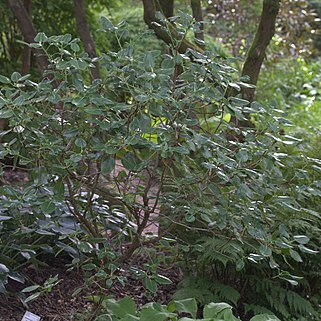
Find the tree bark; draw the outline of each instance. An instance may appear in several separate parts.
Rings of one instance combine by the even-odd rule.
[[[249,50],[242,70],[242,76],[249,76],[251,84],[256,85],[258,80],[262,64],[266,54],[266,50],[275,32],[275,28],[276,18],[278,14],[280,5],[280,0],[264,0],[263,7],[259,24],[256,32],[255,37]],[[242,90],[242,94],[244,98],[250,101],[254,99],[255,92],[255,88],[248,88]]]
[[[90,58],[96,58],[97,56],[94,42],[90,33],[90,32],[86,16],[84,5],[84,1],[82,0],[74,0],[75,11],[76,23],[79,35],[84,45],[85,49],[85,50],[88,54]],[[97,62],[94,63],[95,67],[92,70],[92,78],[94,79],[98,79],[99,77],[99,66]]]
[[[22,65],[21,74],[24,75],[28,74],[30,72],[31,60],[31,48],[25,46],[23,52],[22,61]],[[24,0],[23,3],[25,8],[27,12],[29,17],[31,17],[31,7],[32,3],[31,0]]]
[[[156,2],[156,6],[159,2],[160,10],[166,18],[168,18],[174,16],[174,0],[159,0]]]
[[[193,14],[194,19],[201,24],[199,25],[200,29],[198,32],[195,32],[195,38],[203,42],[204,42],[204,27],[202,22],[203,20],[203,16],[201,4],[200,0],[191,0],[191,6]],[[205,45],[198,43],[198,44],[203,50],[205,47]]]
[[[241,76],[249,76],[249,83],[256,86],[263,61],[265,57],[267,48],[275,32],[275,28],[276,18],[279,10],[280,0],[264,0],[259,24],[253,41],[247,55],[242,71]],[[251,128],[255,127],[250,118],[251,115],[244,113],[245,120],[239,120],[234,116],[231,117],[231,123],[234,123],[237,127],[242,128],[251,127]],[[241,93],[242,98],[251,102],[254,100],[256,88],[242,88]],[[227,96],[232,97],[237,95],[238,93],[235,88],[231,88]],[[237,139],[241,141],[243,137],[241,134]]]
[[[158,0],[142,0],[144,9],[144,20],[150,29],[153,29],[157,37],[162,40],[167,44],[172,44],[174,38],[179,41],[180,37],[175,28],[172,24],[168,23],[166,30],[161,27],[163,23],[157,20],[155,16],[157,6],[154,2]],[[185,53],[187,49],[191,49],[200,52],[204,51],[200,47],[184,39],[180,43],[177,49],[179,53]]]
[[[18,25],[24,38],[25,42],[30,43],[34,42],[34,39],[37,33],[33,25],[30,17],[28,13],[21,0],[7,0],[7,3],[10,9],[17,20]],[[48,67],[49,62],[45,53],[40,49],[31,49],[35,53],[38,70],[41,76],[43,77],[45,71]]]

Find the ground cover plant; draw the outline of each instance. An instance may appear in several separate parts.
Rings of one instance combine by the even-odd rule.
[[[320,236],[320,186],[321,160],[291,127],[297,118],[286,116],[292,106],[281,106],[286,97],[278,94],[278,105],[261,94],[262,102],[246,98],[244,93],[256,89],[246,76],[240,77],[233,59],[221,56],[213,47],[200,50],[192,46],[180,52],[190,34],[199,31],[199,24],[189,15],[182,12],[174,18],[177,34],[162,13],[156,12],[157,24],[171,38],[168,49],[144,50],[128,30],[126,22],[114,23],[105,17],[100,20],[100,32],[113,40],[116,48],[103,52],[98,60],[82,50],[80,41],[67,34],[52,37],[39,32],[29,47],[46,56],[49,64],[43,79],[38,80],[28,74],[23,76],[18,72],[0,76],[0,117],[7,125],[1,132],[0,155],[4,162],[0,190],[0,292],[7,296],[12,295],[11,286],[15,282],[22,284],[16,294],[25,306],[49,292],[63,280],[53,275],[44,283],[32,284],[25,267],[42,268],[58,257],[67,261],[66,269],[83,270],[84,281],[73,295],[84,296],[90,301],[90,312],[77,313],[77,318],[91,320],[238,320],[320,320],[319,260]],[[171,302],[155,302],[136,308],[131,297],[116,301],[108,296],[108,289],[129,283],[131,278],[140,279],[145,289],[146,300],[152,301],[160,286],[171,285],[171,280],[160,271],[173,265],[184,273]],[[9,185],[5,178],[7,167],[19,168],[27,173],[27,181]],[[311,79],[300,93],[300,100],[306,102],[307,95],[316,96],[317,87],[311,74]],[[130,266],[130,259],[143,252],[147,259],[141,267]],[[98,65],[102,79],[93,75]]]

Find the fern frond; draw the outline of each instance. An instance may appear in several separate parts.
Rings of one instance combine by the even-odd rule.
[[[287,301],[290,308],[291,312],[295,312],[296,314],[303,315],[317,315],[317,313],[309,301],[304,298],[297,293],[293,291],[287,291]]]
[[[217,281],[213,281],[215,282],[212,282],[210,288],[215,295],[222,301],[231,303],[235,306],[236,306],[238,301],[240,298],[240,293],[234,288],[230,286]]]
[[[208,263],[221,262],[225,267],[229,262],[233,263],[243,256],[244,252],[243,248],[235,241],[223,239],[213,238],[208,237],[202,245],[204,250],[203,259]]]
[[[244,304],[244,310],[246,314],[250,312],[252,312],[254,315],[259,314],[268,314],[273,315],[274,313],[270,310],[265,307],[259,305],[251,304]]]

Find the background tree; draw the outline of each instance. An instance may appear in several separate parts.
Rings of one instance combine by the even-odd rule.
[[[266,56],[266,51],[269,44],[275,32],[275,28],[276,20],[279,10],[280,2],[279,0],[264,0],[260,20],[254,39],[248,52],[242,70],[242,76],[249,76],[251,84],[256,85],[258,80],[259,75],[263,61]],[[254,97],[255,88],[247,88],[242,90],[243,91],[243,95],[247,100],[252,101]]]
[[[97,58],[97,55],[94,42],[90,33],[89,26],[87,21],[85,9],[83,0],[74,0],[75,10],[75,14],[77,29],[80,37],[84,45],[85,50],[88,54],[90,58]],[[99,78],[99,67],[98,62],[95,62],[95,68],[93,68],[92,72],[92,76],[95,80]]]
[[[30,16],[25,5],[19,0],[16,1],[12,0],[7,0],[8,5],[16,19],[22,34],[26,43],[33,43],[37,33],[36,29],[34,27]],[[48,60],[45,53],[41,50],[34,48],[33,51],[35,53],[38,70],[40,75],[43,76],[45,71],[48,67]]]

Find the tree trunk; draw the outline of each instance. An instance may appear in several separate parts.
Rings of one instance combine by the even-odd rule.
[[[25,42],[30,43],[34,42],[34,39],[37,33],[33,25],[30,17],[26,9],[20,0],[7,0],[7,3],[13,14],[17,20],[18,25],[24,38]],[[37,66],[39,71],[40,75],[43,76],[45,71],[48,67],[48,60],[46,54],[40,49],[31,49],[35,53]]]
[[[275,32],[275,28],[276,18],[279,10],[280,4],[280,0],[264,0],[263,7],[259,24],[255,37],[249,50],[244,64],[242,72],[242,76],[249,76],[251,84],[256,85],[258,80],[259,75],[264,58],[266,54],[266,50]],[[255,90],[256,89],[248,88],[242,90],[242,94],[244,98],[250,101],[254,100]]]
[[[259,24],[253,41],[247,55],[242,71],[241,75],[250,77],[249,83],[250,83],[256,86],[263,61],[265,57],[267,48],[275,32],[275,28],[276,18],[279,10],[280,0],[264,0]],[[255,127],[250,118],[251,115],[244,113],[245,120],[237,120],[235,116],[231,116],[231,123],[233,123],[240,128],[251,127],[251,128]],[[251,102],[254,100],[255,94],[255,88],[242,88],[241,94],[243,98]],[[236,96],[238,93],[235,88],[231,88],[227,96]],[[240,135],[237,139],[242,140],[244,136]]]
[[[174,16],[174,0],[159,0],[156,2],[156,6],[159,2],[160,10],[166,18],[168,18]]]
[[[167,44],[172,44],[172,39],[180,40],[180,38],[175,28],[172,24],[168,23],[167,26],[167,30],[161,29],[162,22],[157,20],[155,16],[157,6],[154,2],[158,0],[142,0],[144,9],[144,20],[146,24],[147,24],[149,28],[154,30],[157,37],[162,40]],[[184,39],[180,43],[177,49],[179,53],[185,53],[188,49],[192,49],[196,51],[202,52],[202,49],[198,46]]]
[[[197,44],[203,49],[205,48],[205,45],[201,43],[204,42],[204,26],[202,22],[203,20],[203,16],[201,4],[200,0],[191,0],[191,6],[193,14],[194,19],[201,24],[199,26],[200,30],[196,32],[195,33],[195,38],[201,41],[202,42]]]
[[[79,35],[84,45],[85,49],[85,50],[88,54],[90,58],[96,58],[97,56],[94,42],[93,41],[89,28],[84,7],[84,1],[82,0],[74,0],[75,11],[76,23]],[[94,79],[98,79],[99,77],[99,67],[97,62],[94,63],[95,67],[95,68],[92,69],[92,78]]]
[[[21,74],[24,75],[28,74],[30,72],[31,60],[31,48],[25,46],[23,51],[22,64]],[[24,6],[27,12],[29,17],[31,17],[31,7],[32,3],[31,0],[23,0]]]

